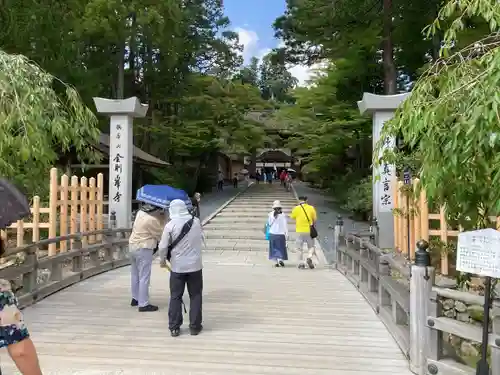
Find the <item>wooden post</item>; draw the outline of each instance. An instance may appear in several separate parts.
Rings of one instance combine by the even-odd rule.
[[[57,219],[58,197],[58,173],[57,168],[52,168],[50,171],[49,201],[49,238],[55,238],[57,235]],[[57,254],[57,244],[49,244],[48,249],[48,255],[51,256]]]
[[[491,375],[500,375],[500,349],[497,347],[500,346],[500,339],[497,339],[496,346],[491,346]],[[492,326],[492,333],[500,336],[500,300],[495,300],[492,305],[493,309]]]
[[[426,327],[429,297],[431,292],[434,279],[434,268],[430,267],[430,258],[427,251],[428,245],[425,241],[419,241],[417,250],[415,263],[411,267],[410,290],[410,351],[410,370],[416,374],[426,375]]]
[[[78,203],[79,195],[78,176],[71,176],[71,200],[70,223],[70,234],[76,234],[78,231]],[[75,248],[74,247],[74,241],[72,238],[71,243],[71,249]]]
[[[18,220],[16,223],[17,247],[23,246],[24,244],[24,221],[22,220]]]
[[[29,293],[33,292],[36,288],[37,281],[38,267],[38,260],[36,248],[30,248],[26,253],[26,257],[23,265],[29,265],[33,267],[31,271],[27,273],[23,274],[23,293]]]
[[[78,273],[82,272],[83,268],[83,257],[81,253],[80,253],[73,258],[72,265],[72,272],[77,273]],[[83,248],[81,247],[83,241],[79,239],[75,239],[73,246],[74,246],[74,250]]]
[[[87,213],[88,207],[88,198],[87,200],[88,192],[88,186],[86,177],[82,177],[80,181],[80,233],[87,232],[87,227],[88,229],[87,223],[88,217]],[[84,247],[88,244],[86,235],[81,238],[81,242]]]
[[[406,233],[404,214],[405,216],[405,199],[404,195],[402,191],[402,186],[403,188],[404,184],[402,181],[398,181],[398,194],[399,208],[401,211],[401,215],[399,221],[399,227],[398,229],[400,234],[399,237],[399,247],[398,249],[400,253],[404,253],[406,245],[405,237],[406,239],[405,231]]]
[[[446,209],[443,205],[440,209],[440,237],[441,241],[445,244],[447,244],[448,234],[448,227],[446,217]],[[448,275],[449,268],[448,265],[448,256],[447,252],[442,252],[441,257],[441,274],[446,275]]]
[[[419,203],[420,221],[421,239],[428,241],[429,239],[429,213],[428,204],[426,196],[426,193],[424,189],[421,189]]]
[[[418,239],[422,238],[421,233],[421,216],[419,202],[420,204],[420,193],[417,198],[415,198],[413,202],[414,206],[414,210],[413,231],[413,240],[415,244]],[[418,179],[414,179],[413,184],[414,193],[418,191],[419,187],[420,180]],[[415,255],[412,251],[412,258],[413,260]]]
[[[408,204],[410,200],[402,193],[400,193],[401,205],[403,213],[402,220],[401,231],[402,245],[401,247],[402,253],[405,257],[409,253],[408,242],[408,226],[410,225],[409,218],[409,212],[410,208]],[[400,181],[399,186],[400,190],[404,187],[404,183]]]
[[[401,232],[399,230],[399,226],[400,216],[397,214],[393,213],[394,223],[394,248],[399,250],[400,246],[400,236]],[[392,186],[393,190],[394,204],[394,209],[398,210],[400,207],[400,203],[398,191],[398,181],[394,177]]]
[[[443,352],[443,331],[432,328],[435,323],[431,320],[425,322],[425,345],[426,349],[425,353],[426,365],[426,370],[429,370],[429,367],[435,367],[437,362],[441,359]],[[436,318],[441,316],[441,306],[439,301],[439,297],[435,291],[431,291],[427,307],[427,317],[436,317]]]
[[[88,201],[89,213],[88,211],[89,225],[88,229],[91,233],[96,230],[96,180],[92,177],[89,181],[89,194]],[[90,244],[94,244],[96,239],[94,235],[88,237],[88,241]]]
[[[34,196],[33,200],[32,215],[32,242],[36,243],[40,241],[40,197],[38,196]]]
[[[60,195],[60,199],[61,203],[60,205],[60,209],[59,228],[60,226],[59,235],[62,236],[66,236],[68,233],[68,207],[69,185],[69,178],[65,173],[61,178]],[[68,250],[67,241],[60,241],[60,252],[65,252]]]
[[[383,287],[382,282],[379,281],[378,290],[378,294],[377,313],[379,313],[381,309],[391,304],[390,296],[389,296]],[[379,280],[383,277],[390,275],[390,269],[388,261],[382,258],[379,261]]]
[[[104,183],[103,175],[104,174],[100,173],[97,176],[97,216],[96,220],[97,222],[97,230],[103,230],[104,226],[103,208],[104,200],[104,191],[103,187]],[[98,235],[97,237],[97,241],[101,242],[102,240],[102,235]]]

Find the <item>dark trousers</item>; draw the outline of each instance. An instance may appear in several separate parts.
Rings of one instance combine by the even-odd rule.
[[[186,273],[180,273],[170,272],[170,300],[168,316],[169,314],[169,329],[171,330],[180,328],[183,323],[182,303],[182,299],[186,285],[190,299],[189,320],[190,318],[190,328],[199,328],[202,323],[202,299],[203,281],[202,270],[194,272]]]
[[[223,189],[223,181],[218,181],[218,186],[217,184],[218,191],[222,191]]]
[[[233,180],[233,187],[236,188],[238,187],[238,180],[239,179],[235,178]]]

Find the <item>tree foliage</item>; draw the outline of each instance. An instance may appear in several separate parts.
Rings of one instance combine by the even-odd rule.
[[[96,141],[98,136],[97,120],[92,111],[83,105],[75,89],[59,81],[22,55],[10,55],[0,50],[0,127],[2,134],[0,138],[0,175],[10,178],[30,191],[37,191],[40,180],[47,178],[47,172],[57,160],[60,151],[76,150],[81,161],[98,161],[98,155],[87,145]]]
[[[92,108],[94,96],[117,98],[136,96],[150,108],[147,118],[136,121],[134,139],[136,146],[173,164],[168,171],[154,171],[160,179],[168,179],[167,174],[177,175],[176,170],[190,171],[190,181],[210,178],[210,169],[215,167],[214,158],[218,152],[244,153],[261,142],[265,135],[261,124],[246,120],[245,113],[267,107],[254,82],[239,82],[232,79],[242,62],[237,34],[230,30],[230,22],[223,12],[222,0],[199,0],[150,2],[105,0],[73,1],[52,0],[42,5],[33,0],[18,1],[4,0],[1,14],[3,27],[0,31],[0,48],[8,54],[23,54],[53,75],[74,86],[85,104]],[[53,94],[37,98],[40,102],[30,117],[30,126],[46,115],[52,121],[46,127],[32,126],[29,138],[22,138],[26,148],[30,150],[36,146],[40,153],[46,156],[44,163],[53,163],[59,147],[63,152],[68,143],[76,147],[76,151],[83,157],[98,134],[95,118],[85,111],[86,119],[79,112],[85,107],[75,105],[75,91],[71,91],[69,109],[57,117],[40,108],[62,107],[67,101],[64,89],[47,81],[37,81],[23,71],[3,71],[1,83],[14,77],[19,81],[30,85],[21,89],[23,93],[39,94],[38,86],[53,90]],[[23,179],[27,177],[24,170],[11,163],[13,153],[4,162]],[[100,131],[108,132],[107,118],[99,118]],[[46,166],[37,166],[41,174],[48,172]],[[40,184],[38,177],[32,182]],[[22,111],[30,110],[27,105]]]
[[[395,118],[384,126],[382,138],[399,135],[420,163],[418,174],[430,200],[440,204],[445,204],[449,215],[457,219],[464,228],[487,226],[487,215],[500,215],[500,193],[495,187],[500,181],[500,136],[499,131],[500,109],[500,50],[499,46],[500,4],[494,0],[477,0],[459,1],[450,0],[444,5],[435,21],[427,29],[429,37],[445,31],[439,59],[419,78],[410,96],[396,113]],[[488,24],[491,34],[472,43],[464,48],[460,48],[460,34],[471,23],[480,24]],[[402,150],[386,150],[382,159],[391,162],[397,160]],[[382,151],[380,141],[376,151]],[[441,25],[447,25],[443,31]]]

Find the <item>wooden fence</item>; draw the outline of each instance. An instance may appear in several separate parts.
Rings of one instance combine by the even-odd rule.
[[[414,179],[410,187],[406,187],[402,181],[396,181],[394,184],[394,233],[395,249],[405,255],[410,253],[410,259],[414,260],[415,248],[414,244],[420,239],[428,241],[433,238],[438,238],[443,243],[444,247],[455,240],[460,232],[462,228],[452,228],[448,222],[445,207],[440,207],[439,212],[435,213],[430,212],[429,207],[424,189],[420,190],[420,195],[411,199],[407,199],[407,194],[404,189],[412,188],[416,191],[420,179]],[[449,257],[447,251],[441,252],[441,261],[440,270],[443,275],[448,275],[450,270]],[[496,224],[497,229],[500,228],[500,217],[491,217],[490,220]],[[408,242],[408,232],[410,237]],[[407,247],[410,242],[410,248]]]
[[[97,178],[91,178],[62,175],[59,179],[58,171],[55,167],[50,172],[49,200],[48,207],[41,207],[41,199],[37,195],[33,198],[31,210],[32,215],[29,222],[22,220],[16,222],[0,234],[9,244],[10,237],[15,235],[17,248],[23,246],[26,242],[30,243],[39,242],[41,238],[40,230],[46,230],[46,238],[51,239],[61,236],[95,231],[104,229],[103,206],[103,174],[98,174]],[[48,255],[55,255],[58,251],[65,252],[74,246],[74,240],[48,243]],[[99,234],[82,238],[83,245],[100,241],[103,237]]]
[[[482,311],[485,297],[471,293],[437,286],[434,281],[434,268],[417,265],[408,266],[406,260],[400,255],[393,253],[385,253],[370,242],[370,237],[357,234],[344,234],[342,228],[336,228],[338,248],[336,248],[335,267],[349,279],[373,308],[394,338],[409,361],[411,371],[418,375],[474,375],[476,372],[474,368],[479,357],[482,334],[482,325],[472,312]],[[489,351],[490,375],[500,375],[500,300],[495,299],[492,303]]]
[[[32,304],[58,291],[95,275],[130,264],[128,253],[128,239],[131,229],[109,229],[97,231],[60,236],[29,244],[10,250],[6,258],[12,266],[0,268],[0,279],[9,280],[12,284],[19,302],[19,306],[23,308]],[[67,252],[41,258],[37,256],[37,248],[54,244],[60,248],[68,241],[72,241],[74,248]],[[102,241],[92,245],[88,244],[92,238],[102,237]],[[22,259],[22,264],[17,264],[9,258]]]

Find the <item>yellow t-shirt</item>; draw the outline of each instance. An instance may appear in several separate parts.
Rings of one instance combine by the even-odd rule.
[[[296,206],[292,211],[290,217],[296,221],[296,233],[310,233],[310,225],[314,223],[317,219],[316,211],[314,207],[305,203],[303,203],[301,208],[301,205]],[[305,209],[309,220],[309,222],[304,212]]]

